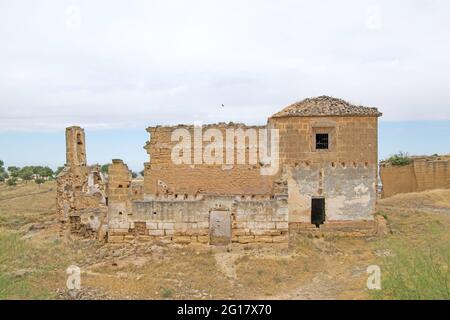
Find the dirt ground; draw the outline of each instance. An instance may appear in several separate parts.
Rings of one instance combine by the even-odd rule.
[[[383,238],[307,237],[296,237],[289,246],[234,246],[226,248],[217,248],[191,245],[187,246],[149,243],[116,245],[110,244],[103,245],[94,240],[62,239],[58,237],[58,226],[55,211],[55,182],[47,182],[39,187],[32,182],[12,187],[0,185],[0,299],[352,299],[393,298],[391,292],[380,291],[376,294],[366,288],[367,267],[371,265],[385,266],[387,258],[395,254],[395,244],[405,242],[427,245],[430,224],[447,234],[438,238],[446,244],[450,243],[448,232],[450,224],[450,190],[438,190],[415,194],[401,195],[379,201],[378,212],[386,218],[392,233]],[[66,270],[72,264],[81,268],[81,290],[77,292],[68,291],[66,285],[67,277]]]

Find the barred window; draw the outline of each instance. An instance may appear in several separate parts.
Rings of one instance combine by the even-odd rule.
[[[328,149],[328,134],[316,134],[316,149]]]

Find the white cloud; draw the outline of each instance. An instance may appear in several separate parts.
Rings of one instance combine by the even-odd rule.
[[[450,94],[448,90],[450,45],[447,40],[450,27],[446,14],[450,8],[448,1],[380,1],[376,3],[363,1],[346,1],[345,6],[332,0],[315,3],[308,1],[132,1],[45,1],[20,1],[0,2],[0,113],[0,130],[56,130],[73,123],[94,128],[137,127],[160,123],[235,121],[263,123],[267,117],[291,102],[310,96],[329,94],[358,103],[378,106],[387,120],[450,119]]]

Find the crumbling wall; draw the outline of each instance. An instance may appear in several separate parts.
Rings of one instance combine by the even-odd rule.
[[[311,205],[313,197],[323,197],[325,200],[325,214],[326,222],[343,221],[372,220],[374,207],[376,202],[376,195],[375,188],[376,180],[373,174],[373,169],[362,165],[353,165],[343,167],[340,163],[334,167],[330,164],[326,165],[312,164],[308,166],[304,166],[290,168],[288,181],[289,187],[289,194],[290,222],[298,222],[311,223]]]
[[[229,212],[231,224],[231,233],[230,242],[244,243],[263,242],[288,242],[288,221],[287,198],[280,195],[272,197],[268,196],[255,199],[250,196],[246,197],[206,195],[199,195],[193,198],[183,199],[174,199],[168,195],[166,200],[136,201],[132,202],[132,213],[125,215],[110,215],[108,242],[118,242],[138,240],[168,241],[178,243],[210,243],[211,237],[211,212],[218,210]]]
[[[389,197],[401,193],[416,192],[433,189],[445,189],[450,188],[450,158],[443,156],[439,156],[435,157],[417,157],[413,158],[411,163],[403,166],[394,166],[386,162],[380,163],[380,176],[383,188],[382,191],[382,197]]]
[[[258,161],[254,164],[249,164],[249,153],[257,146],[249,143],[249,139],[246,140],[246,149],[239,151],[236,145],[238,140],[234,140],[234,159],[233,164],[221,164],[226,163],[225,146],[227,129],[240,130],[244,131],[251,129],[257,131],[266,127],[260,126],[247,126],[240,124],[222,124],[202,126],[203,133],[210,128],[216,129],[221,132],[224,143],[223,163],[217,164],[195,163],[195,152],[200,149],[195,147],[196,143],[202,146],[200,152],[204,152],[206,147],[212,141],[203,141],[202,136],[195,135],[193,126],[182,125],[176,126],[160,126],[147,128],[150,138],[145,148],[150,156],[150,161],[145,164],[145,173],[144,192],[146,199],[153,199],[159,195],[170,194],[182,196],[200,194],[241,194],[246,195],[273,194],[272,188],[274,177],[261,175],[260,170],[261,165]],[[171,135],[176,129],[187,130],[191,137],[191,154],[192,164],[174,164],[171,158],[172,149],[179,141],[171,141]],[[246,164],[237,164],[238,153],[245,153]],[[257,159],[258,155],[256,148]]]
[[[108,169],[108,184],[107,188],[108,208],[108,239],[112,233],[128,232],[129,227],[123,228],[124,223],[127,222],[132,214],[131,200],[132,196],[132,190],[131,185],[132,175],[126,164],[125,165],[121,159],[114,159]]]
[[[61,234],[67,232],[85,237],[97,237],[100,228],[106,216],[106,180],[98,165],[90,166],[86,165],[85,137],[83,128],[75,127],[66,128],[66,162],[65,167],[57,177],[57,189],[56,206],[61,228]]]
[[[372,220],[376,201],[377,169],[377,117],[343,116],[339,117],[295,117],[273,118],[269,119],[269,126],[279,129],[280,141],[280,161],[287,173],[287,177],[289,193],[289,222],[294,223],[311,223],[311,198],[316,197],[323,197],[325,201],[325,213],[326,223],[334,221],[345,221]],[[315,133],[327,133],[329,137],[329,148],[325,150],[315,150]]]
[[[106,215],[106,206],[105,189],[106,181],[98,166],[66,166],[64,170],[57,176],[57,211],[61,225],[61,231],[63,232],[67,230],[71,233],[86,237],[96,237],[100,226]]]

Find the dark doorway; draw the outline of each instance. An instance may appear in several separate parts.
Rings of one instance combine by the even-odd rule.
[[[325,221],[325,199],[323,198],[314,198],[312,199],[311,210],[311,223],[315,225],[318,229]]]

